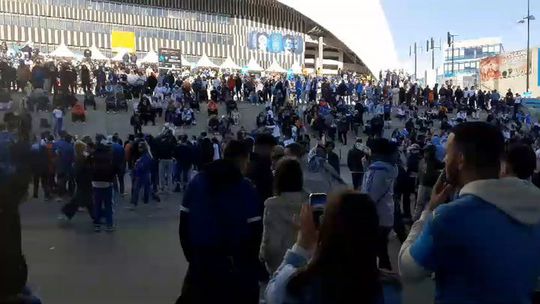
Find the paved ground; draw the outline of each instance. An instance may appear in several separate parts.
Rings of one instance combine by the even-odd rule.
[[[114,234],[101,233],[97,234],[92,231],[88,215],[84,212],[78,213],[69,226],[60,227],[56,220],[61,204],[53,201],[45,202],[41,199],[32,199],[22,206],[23,245],[30,269],[29,278],[29,285],[42,299],[44,303],[65,304],[77,303],[82,304],[109,303],[113,304],[173,303],[181,288],[183,277],[187,266],[180,247],[177,234],[178,220],[178,207],[181,200],[181,194],[172,194],[168,196],[162,196],[162,209],[158,209],[153,205],[143,206],[134,212],[125,209],[128,197],[119,201],[114,211],[118,229]],[[74,124],[68,122],[66,128],[71,134],[92,135],[98,132],[108,134],[118,131],[123,138],[130,132],[129,114],[105,114],[101,103],[97,112],[89,111],[87,124]],[[427,281],[414,286],[406,285],[404,289],[405,303],[418,304],[433,302],[433,287],[431,282]],[[254,125],[255,115],[263,109],[249,105],[240,105],[243,123],[249,131]],[[200,115],[198,126],[185,131],[189,134],[199,134],[206,124],[206,115]],[[393,239],[390,251],[395,266],[399,243]],[[40,117],[50,117],[50,113],[35,114],[34,123],[36,127]],[[160,127],[145,127],[144,132],[157,132]],[[348,170],[343,166],[342,173],[346,180],[350,180]],[[340,146],[344,158],[349,148]]]

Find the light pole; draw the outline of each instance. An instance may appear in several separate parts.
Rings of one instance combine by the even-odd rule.
[[[530,22],[531,20],[535,20],[535,18],[530,12],[530,0],[527,0],[527,16],[518,21],[518,23],[524,24],[523,23],[527,22],[527,52],[526,57],[527,62],[526,67],[526,92],[530,91],[529,90],[530,80]]]

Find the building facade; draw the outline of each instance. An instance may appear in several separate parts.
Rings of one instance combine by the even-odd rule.
[[[331,33],[297,11],[277,1],[270,0],[149,0],[105,1],[83,0],[0,0],[0,40],[12,45],[21,45],[30,40],[42,53],[49,53],[62,43],[80,54],[93,45],[99,48],[107,57],[112,57],[118,44],[113,37],[125,35],[134,39],[134,51],[140,56],[152,50],[157,51],[161,48],[179,49],[188,61],[195,62],[205,53],[217,65],[230,56],[239,66],[245,66],[252,57],[265,69],[275,60],[286,69],[296,62],[314,70],[320,70],[327,74],[334,74],[345,66],[366,73],[371,72],[358,56]],[[312,48],[316,48],[317,60],[311,60]],[[331,57],[326,65],[320,55]]]
[[[453,52],[452,54],[452,47],[446,48],[444,52],[443,75],[445,80],[451,80],[455,85],[459,85],[463,87],[478,86],[480,83],[480,62],[482,59],[500,54],[504,49],[500,38],[484,38],[480,39],[459,41],[454,42]]]

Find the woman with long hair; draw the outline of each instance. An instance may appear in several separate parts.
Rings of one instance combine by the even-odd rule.
[[[400,286],[397,279],[390,274],[380,271],[377,266],[377,249],[379,222],[374,202],[367,195],[351,191],[346,191],[330,197],[319,230],[314,223],[312,209],[309,205],[303,205],[300,217],[300,229],[296,243],[286,254],[283,262],[266,289],[265,296],[268,304],[297,303],[330,303],[334,304],[347,303],[380,303],[389,304],[400,303]]]
[[[289,248],[294,245],[298,229],[294,221],[300,214],[301,207],[308,199],[308,195],[303,189],[303,176],[301,166],[296,159],[288,158],[283,158],[277,162],[274,177],[274,196],[267,199],[264,204],[265,205],[263,221],[263,233],[259,256],[264,263],[269,273],[275,272],[281,264],[284,255]]]

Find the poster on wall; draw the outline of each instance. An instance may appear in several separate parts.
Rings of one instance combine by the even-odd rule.
[[[489,81],[497,79],[512,78],[517,77],[526,76],[527,72],[527,53],[524,49],[520,51],[517,51],[486,58],[480,61],[480,69],[481,81]]]
[[[304,42],[302,37],[298,35],[290,35],[288,34],[284,35],[278,32],[267,33],[267,32],[252,31],[248,35],[248,49],[253,50],[260,50],[272,53],[302,54],[304,47]]]

